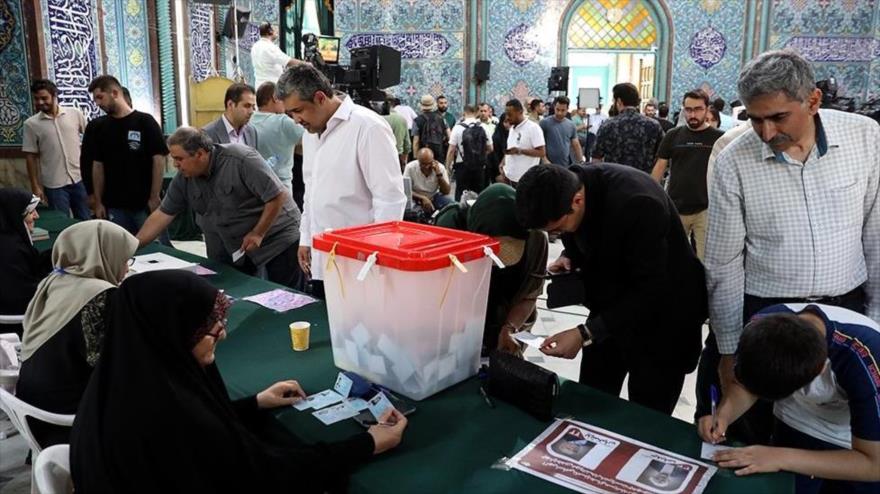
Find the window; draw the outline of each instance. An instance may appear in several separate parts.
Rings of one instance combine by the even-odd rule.
[[[579,8],[573,13],[568,31],[568,49],[627,49],[650,50],[657,40],[657,31],[648,9],[638,0],[611,0],[596,2],[587,0],[583,2]]]

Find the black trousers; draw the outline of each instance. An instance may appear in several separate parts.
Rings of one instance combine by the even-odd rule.
[[[299,242],[297,241],[265,264],[267,280],[304,292],[306,288],[305,279],[298,261],[297,255]],[[251,276],[257,275],[258,267],[251,261],[249,257],[245,256],[245,259],[241,266],[234,266],[240,271]]]
[[[770,444],[774,426],[773,403],[765,400],[759,400],[751,409],[729,427],[727,436],[749,444]],[[695,420],[711,413],[710,386],[714,385],[721,392],[720,379],[717,371],[720,360],[720,355],[714,333],[710,332],[699,361],[696,389],[696,406]],[[864,288],[860,286],[844,295],[813,300],[782,298],[764,298],[745,294],[743,309],[743,326],[749,321],[753,315],[767,307],[785,303],[814,303],[837,306],[865,314],[865,297]]]
[[[628,355],[613,337],[602,342],[591,345],[583,350],[579,382],[618,397],[625,377],[629,374],[628,388],[629,400],[660,412],[671,415],[676,405],[682,389],[685,375],[683,371],[667,369],[658,366],[656,362],[640,360]]]
[[[455,200],[459,201],[464,190],[469,190],[479,194],[485,187],[485,167],[475,168],[467,168],[461,163],[457,163],[454,168],[454,174],[456,182],[455,191]]]

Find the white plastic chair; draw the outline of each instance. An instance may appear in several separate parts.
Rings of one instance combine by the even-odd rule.
[[[34,463],[32,479],[36,492],[40,494],[68,494],[74,491],[71,477],[68,444],[60,444],[51,446],[39,453]]]
[[[41,448],[34,438],[26,419],[30,416],[38,420],[51,424],[68,427],[72,426],[75,415],[67,415],[48,412],[35,407],[23,401],[1,388],[0,389],[0,408],[6,412],[15,427],[19,432],[26,439],[34,457],[41,452]]]
[[[0,315],[0,325],[15,325],[22,324],[25,315]]]

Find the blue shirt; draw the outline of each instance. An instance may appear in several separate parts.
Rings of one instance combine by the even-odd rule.
[[[287,115],[262,112],[253,113],[250,123],[255,129],[258,135],[257,144],[257,149],[290,193],[292,185],[293,151],[295,147],[300,141],[304,132],[303,128]]]
[[[808,385],[774,404],[774,415],[787,425],[807,435],[842,448],[851,449],[851,436],[872,441],[880,441],[880,355],[880,325],[863,315],[840,307],[815,304],[782,304],[765,308],[753,317],[758,318],[766,315],[783,313],[794,314],[812,306],[814,313],[822,318],[825,323],[829,365]]]

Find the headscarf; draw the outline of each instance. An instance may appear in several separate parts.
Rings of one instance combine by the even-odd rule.
[[[0,232],[15,232],[24,240],[32,244],[31,236],[24,222],[24,217],[35,209],[39,203],[39,198],[21,189],[15,188],[4,188],[0,190]]]
[[[55,268],[38,286],[25,314],[21,359],[26,360],[42,345],[58,332],[88,303],[99,293],[119,285],[123,281],[127,261],[135,252],[138,246],[138,240],[123,228],[111,222],[102,220],[91,220],[75,224],[62,231],[55,242],[52,253],[52,264]]]
[[[215,364],[202,367],[191,353],[198,333],[226,314],[224,310],[217,311],[219,291],[194,273],[177,270],[165,270],[134,275],[119,286],[101,356],[81,400],[71,435],[71,471],[77,492],[166,492],[170,493],[324,491],[328,483],[338,480],[340,471],[356,463],[350,444],[303,446],[297,448],[268,443],[250,431],[238,415]]]

